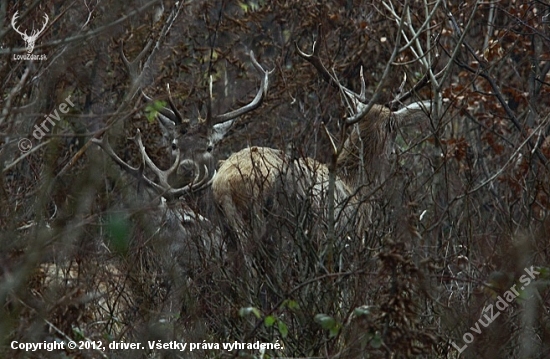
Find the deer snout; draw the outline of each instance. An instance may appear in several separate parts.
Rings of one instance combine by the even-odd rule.
[[[197,167],[196,162],[190,159],[186,159],[181,161],[176,172],[178,175],[185,176],[194,176],[196,169],[197,171]]]

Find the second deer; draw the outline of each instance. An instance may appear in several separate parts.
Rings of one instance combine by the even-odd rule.
[[[283,212],[296,216],[303,210],[310,210],[323,217],[324,221],[319,223],[326,225],[330,223],[326,215],[330,214],[335,222],[335,228],[346,229],[347,233],[353,232],[361,238],[370,221],[371,206],[365,197],[372,183],[376,182],[377,177],[381,176],[379,162],[388,148],[394,127],[403,122],[410,122],[425,116],[430,107],[430,101],[412,103],[397,111],[393,111],[381,105],[375,105],[368,109],[365,101],[365,83],[362,77],[362,91],[360,95],[343,86],[323,67],[314,46],[313,55],[306,55],[298,49],[299,55],[316,66],[324,78],[336,84],[351,103],[350,110],[354,113],[344,120],[344,124],[351,132],[337,155],[333,194],[329,197],[330,167],[311,158],[294,158],[280,150],[263,147],[250,147],[233,154],[222,164],[212,182],[212,188],[214,199],[222,211],[231,231],[240,239],[247,238],[257,240],[265,240],[267,234],[269,221],[268,216],[279,217]],[[333,200],[334,213],[327,213]],[[289,206],[297,205],[301,208],[291,210]]]

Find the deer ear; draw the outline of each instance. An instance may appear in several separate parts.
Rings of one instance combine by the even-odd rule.
[[[164,109],[163,110],[158,112],[157,117],[163,133],[174,133],[175,129],[176,129],[176,123],[173,119],[173,113],[171,117],[170,114],[171,110]]]
[[[223,122],[215,125],[212,127],[212,131],[210,137],[210,141],[211,145],[215,145],[218,142],[223,139],[233,124],[235,120],[231,120],[229,121]]]

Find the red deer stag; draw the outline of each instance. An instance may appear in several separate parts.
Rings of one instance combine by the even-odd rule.
[[[209,107],[206,119],[193,121],[184,118],[176,107],[168,89],[168,99],[169,107],[160,109],[156,114],[163,134],[164,144],[169,150],[172,163],[168,169],[160,169],[149,156],[143,143],[139,129],[134,139],[139,149],[142,164],[135,167],[121,159],[110,145],[107,135],[92,141],[98,145],[119,165],[127,172],[137,178],[160,196],[160,207],[162,217],[158,220],[153,220],[154,226],[158,223],[164,223],[161,227],[168,237],[189,238],[197,237],[196,233],[201,233],[199,242],[204,241],[204,249],[212,249],[208,237],[204,230],[213,235],[212,242],[216,248],[220,245],[218,228],[213,225],[210,220],[192,210],[183,203],[177,203],[174,211],[166,202],[206,188],[210,185],[216,172],[213,154],[214,147],[226,134],[236,118],[259,107],[268,89],[270,71],[266,71],[256,60],[251,50],[250,55],[253,66],[261,75],[261,85],[253,100],[245,106],[224,114],[212,115]],[[136,64],[137,60],[132,64],[127,61],[122,52],[122,57],[127,66],[129,74],[133,74],[132,67]],[[181,241],[174,241],[174,245],[182,244]]]
[[[149,168],[158,179],[158,183],[153,179],[148,178],[143,170],[142,166],[134,167],[122,160],[111,147],[106,135],[100,140],[94,140],[111,158],[125,170],[141,180],[160,195],[168,199],[177,198],[185,194],[201,190],[209,186],[216,172],[214,158],[212,153],[215,145],[222,139],[231,127],[236,118],[259,107],[268,89],[270,71],[265,71],[255,58],[251,50],[250,57],[253,65],[262,76],[260,87],[254,99],[245,106],[227,113],[213,116],[209,110],[206,119],[199,119],[193,122],[183,117],[176,107],[168,89],[168,101],[170,108],[163,108],[158,111],[157,115],[163,134],[164,140],[170,151],[172,165],[166,170],[160,170],[147,153],[142,141],[139,130],[135,137],[144,165]]]
[[[233,154],[222,164],[212,182],[213,196],[224,215],[232,232],[240,238],[264,239],[267,229],[266,212],[271,212],[275,216],[279,216],[281,212],[274,207],[284,207],[289,201],[282,202],[280,195],[294,197],[294,201],[301,202],[309,201],[311,210],[326,215],[329,204],[328,192],[330,175],[328,166],[310,158],[295,159],[279,150],[262,147],[250,147]],[[328,81],[338,86],[344,95],[351,101],[350,110],[354,113],[344,120],[344,126],[351,128],[351,132],[338,154],[336,166],[338,175],[335,179],[334,193],[332,198],[334,207],[333,215],[336,220],[336,227],[343,228],[350,226],[357,229],[359,237],[370,220],[371,206],[364,200],[370,185],[380,175],[377,163],[387,148],[392,129],[395,125],[405,121],[413,121],[423,116],[430,107],[430,101],[413,103],[395,112],[381,105],[377,105],[367,108],[365,97],[365,84],[361,73],[362,87],[361,94],[357,94],[341,85],[326,69],[321,63],[314,45],[313,55],[308,55],[297,49],[300,55],[315,66]]]

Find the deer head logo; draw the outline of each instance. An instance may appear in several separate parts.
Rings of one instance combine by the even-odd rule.
[[[11,24],[14,30],[21,35],[23,39],[26,43],[27,53],[31,54],[34,48],[36,40],[39,36],[44,30],[50,18],[45,13],[44,17],[45,21],[43,25],[42,29],[38,30],[33,29],[31,35],[27,35],[26,31],[22,32],[18,29],[16,25],[16,21],[18,17],[18,11],[12,16]]]

